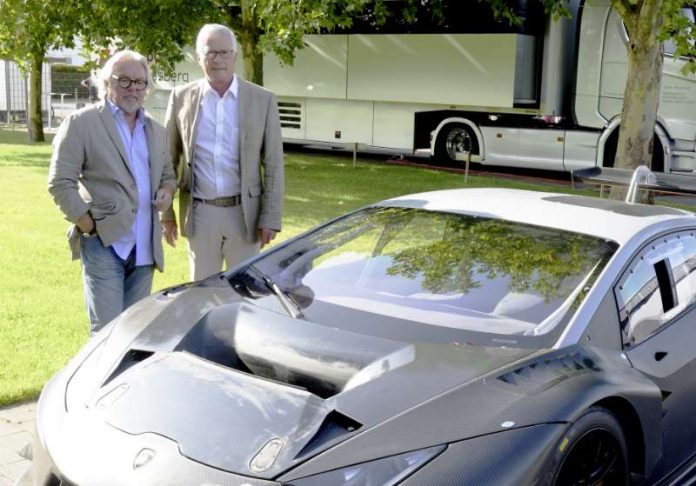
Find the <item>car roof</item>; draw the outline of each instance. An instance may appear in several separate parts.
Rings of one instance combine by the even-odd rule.
[[[513,189],[497,188],[473,188],[448,190],[412,194],[383,201],[377,205],[416,208],[436,211],[451,212],[512,221],[590,235],[614,241],[622,245],[635,234],[648,227],[668,220],[692,220],[696,225],[696,218],[692,212],[661,206],[625,203],[621,201],[568,194],[552,193]]]

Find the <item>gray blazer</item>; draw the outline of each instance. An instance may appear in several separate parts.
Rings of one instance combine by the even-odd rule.
[[[138,195],[134,176],[130,170],[126,154],[111,109],[103,101],[74,113],[63,121],[53,141],[53,153],[49,169],[48,188],[56,204],[68,220],[74,223],[89,210],[95,221],[97,234],[105,246],[109,246],[131,228],[135,219],[138,203]],[[151,190],[153,197],[157,189],[167,186],[174,189],[176,185],[175,176],[167,148],[165,129],[147,114],[145,120],[145,130],[149,154]],[[163,253],[161,237],[161,228],[157,212],[153,210],[153,254],[156,267],[161,271],[163,267]],[[79,235],[73,226],[70,232],[74,260],[79,257]]]
[[[276,98],[273,93],[259,86],[239,78],[240,158],[241,201],[246,231],[245,239],[251,243],[257,240],[257,228],[266,228],[280,231],[284,186],[284,174],[282,137]],[[191,197],[194,180],[194,144],[204,80],[199,80],[174,89],[170,96],[166,117],[166,129],[171,157],[177,177],[179,190],[179,210],[181,232],[183,236],[191,236],[194,231],[191,213],[192,204]],[[162,221],[176,221],[173,210],[162,214]]]

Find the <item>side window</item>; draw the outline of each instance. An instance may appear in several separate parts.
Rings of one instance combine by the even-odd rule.
[[[672,318],[694,303],[696,296],[696,237],[693,232],[683,232],[658,239],[643,249],[633,260],[615,288],[615,294],[618,306],[623,341],[625,346],[635,346],[670,322]]]
[[[677,303],[674,312],[677,313],[692,305],[696,302],[696,232],[685,232],[677,235],[677,251],[670,257],[670,261],[675,288]]]

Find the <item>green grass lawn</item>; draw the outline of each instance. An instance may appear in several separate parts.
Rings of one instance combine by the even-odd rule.
[[[49,377],[64,364],[88,338],[88,324],[84,307],[79,262],[70,260],[65,232],[69,225],[55,207],[46,190],[47,169],[51,151],[50,144],[28,144],[25,132],[0,129],[0,191],[5,202],[0,208],[0,260],[2,304],[0,308],[0,406],[35,397]],[[394,166],[361,160],[353,167],[352,158],[315,153],[287,153],[286,158],[286,193],[284,213],[284,228],[277,241],[281,241],[341,213],[384,198],[414,192],[465,186],[462,175],[419,168]],[[166,272],[155,276],[154,290],[188,280],[186,243],[181,239],[176,249],[166,248]],[[525,188],[558,191],[563,188],[517,183],[507,179],[470,176],[466,187],[492,186]]]

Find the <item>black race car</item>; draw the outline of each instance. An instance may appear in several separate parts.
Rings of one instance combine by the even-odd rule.
[[[683,484],[690,476],[696,441],[696,219],[688,211],[578,196],[499,189],[468,189],[410,195],[377,203],[318,227],[224,273],[205,280],[163,290],[130,308],[90,341],[73,360],[44,387],[37,409],[37,432],[33,451],[35,484],[98,485],[192,484],[325,486],[330,485],[555,485]]]

